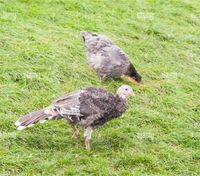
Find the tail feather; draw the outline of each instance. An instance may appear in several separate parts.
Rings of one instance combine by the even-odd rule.
[[[127,75],[134,78],[138,83],[140,83],[142,79],[141,75],[137,72],[136,68],[134,67],[132,63],[130,63],[129,69],[127,71],[126,75]]]
[[[80,34],[82,37],[85,37],[89,35],[89,33],[85,31],[81,31]]]
[[[32,127],[33,126],[37,123],[40,122],[38,123],[43,123],[47,120],[52,119],[55,115],[56,114],[52,115],[51,113],[46,113],[48,112],[44,109],[39,110],[34,112],[32,112],[26,115],[21,117],[20,119],[15,122],[15,126],[16,125],[18,130],[22,130],[28,127]]]
[[[91,33],[90,35],[89,33],[85,31],[81,31],[80,34],[82,36],[84,43],[91,37]]]

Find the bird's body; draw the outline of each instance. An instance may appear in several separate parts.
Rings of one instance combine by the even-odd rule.
[[[96,128],[100,126],[114,118],[121,116],[125,111],[128,105],[127,101],[126,94],[122,94],[118,93],[117,95],[113,95],[113,94],[103,89],[97,88],[87,88],[83,89],[70,93],[66,94],[58,99],[49,106],[45,108],[35,112],[33,112],[22,117],[15,123],[19,130],[25,129],[25,128],[34,126],[37,122],[42,123],[48,120],[52,120],[65,119],[73,126],[74,130],[74,137],[78,137],[79,133],[77,127],[80,126],[86,128],[86,132],[85,137],[90,136],[91,131]],[[128,92],[132,93],[132,89],[128,86],[125,86]]]
[[[113,78],[118,78],[126,74],[130,63],[128,59],[125,55],[117,46],[113,45],[114,46],[106,47],[105,47],[98,52],[94,53],[88,53],[88,59],[90,64],[95,71],[96,69],[97,74],[102,78],[106,77]],[[112,57],[116,58],[117,59],[112,59]]]
[[[87,49],[87,56],[89,63],[91,66],[97,73],[100,77],[101,78],[106,78],[104,77],[113,78],[118,78],[122,76],[123,75],[127,75],[133,77],[137,82],[141,82],[141,77],[138,73],[133,65],[130,61],[128,55],[121,49],[110,40],[104,36],[95,34],[90,34],[87,32],[81,32],[81,34],[84,40],[85,45]]]

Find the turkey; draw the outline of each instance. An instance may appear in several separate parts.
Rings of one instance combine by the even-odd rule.
[[[116,45],[110,40],[104,36],[103,35],[99,35],[95,33],[91,34],[87,32],[80,32],[80,33],[83,38],[84,43],[87,50],[87,55],[89,62],[91,66],[97,73],[101,79],[108,78],[118,78],[122,76],[122,75],[126,75],[132,78],[137,82],[140,83],[142,78],[133,65],[130,61],[129,58],[125,52]]]
[[[103,125],[107,122],[122,115],[126,110],[128,103],[128,97],[131,95],[135,95],[131,87],[127,85],[123,85],[118,88],[116,95],[115,95],[103,89],[99,88],[91,88],[93,87],[83,89],[66,94],[55,101],[49,106],[40,110],[32,112],[18,119],[15,124],[18,130],[22,130],[26,128],[34,126],[37,123],[43,123],[49,120],[55,120],[64,119],[68,121],[72,127],[74,132],[73,133],[73,138],[79,138],[79,133],[78,126],[85,128],[86,130],[84,134],[84,140],[86,149],[90,150],[90,144],[89,142],[91,138],[92,133],[94,129]]]

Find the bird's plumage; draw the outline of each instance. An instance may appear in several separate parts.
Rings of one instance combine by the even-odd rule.
[[[17,126],[23,129],[29,126],[29,125],[45,121],[43,120],[58,119],[67,119],[70,123],[77,124],[84,127],[92,126],[94,127],[99,126],[98,123],[104,124],[101,121],[105,122],[110,120],[115,117],[119,116],[126,110],[127,104],[127,100],[122,98],[117,95],[116,96],[109,92],[103,89],[97,88],[88,88],[66,94],[55,101],[49,106],[41,110],[36,111],[22,117],[16,122]]]
[[[128,75],[134,77],[134,78],[137,82],[141,82],[141,77],[133,65],[130,61],[128,55],[120,48],[116,45],[109,39],[104,36],[96,34],[90,34],[87,32],[81,32],[82,38],[83,36],[85,46],[87,49],[87,55],[89,62],[92,67],[97,73],[101,78],[107,77],[112,78],[117,78],[122,76],[123,75]]]
[[[125,85],[118,88],[117,95],[113,95],[113,94],[103,89],[97,88],[87,88],[76,91],[66,94],[55,101],[49,106],[45,108],[28,114],[20,118],[15,124],[18,128],[18,130],[22,130],[28,127],[32,127],[37,123],[43,123],[48,120],[52,120],[65,119],[73,126],[75,138],[80,133],[76,127],[79,126],[86,128],[85,139],[85,144],[87,149],[89,146],[89,142],[93,129],[94,129],[100,126],[114,118],[121,116],[125,111],[128,105],[127,101],[128,95],[133,93],[131,87]]]

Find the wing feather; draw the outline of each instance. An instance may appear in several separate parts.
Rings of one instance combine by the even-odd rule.
[[[112,112],[113,108],[115,108],[115,104],[114,106],[115,100],[115,96],[110,93],[109,92],[102,89],[90,88],[89,89],[88,87],[87,92],[83,93],[81,97],[80,98],[80,111],[85,117],[85,118],[81,123],[86,126],[91,124],[98,119],[100,119],[104,117],[106,113],[108,113]]]
[[[82,114],[80,112],[80,98],[81,94],[85,91],[83,90],[78,90],[80,91],[76,91],[71,93],[66,94],[58,99],[53,103],[53,105],[57,112],[62,116],[68,116],[73,115],[78,116],[82,116]]]

